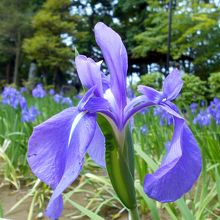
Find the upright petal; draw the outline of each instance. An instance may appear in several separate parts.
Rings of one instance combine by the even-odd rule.
[[[77,71],[80,79],[83,85],[84,86],[88,89],[96,85],[96,90],[95,92],[97,96],[102,96],[103,92],[102,83],[102,74],[100,68],[101,62],[97,63],[93,60],[92,59],[82,55],[78,55],[75,60]]]
[[[100,22],[96,24],[94,29],[96,41],[99,46],[100,47],[106,63],[110,72],[111,76],[110,85],[111,83],[111,89],[115,97],[120,110],[121,110],[125,107],[126,103],[126,78],[128,65],[127,62],[127,53],[122,41],[119,35],[114,31],[103,23]]]
[[[172,100],[176,98],[181,90],[182,86],[183,86],[183,82],[181,78],[180,72],[176,69],[172,71],[166,78],[163,85],[163,93],[164,97],[168,100]]]
[[[174,132],[172,140],[171,145],[160,167],[154,174],[150,174],[146,175],[144,183],[144,191],[148,196],[161,202],[170,202],[174,201],[178,199],[184,194],[189,191],[198,177],[201,171],[201,157],[199,148],[195,139],[193,135],[190,130],[185,123],[184,119],[173,109],[167,104],[160,105],[168,112],[173,115],[174,121]]]

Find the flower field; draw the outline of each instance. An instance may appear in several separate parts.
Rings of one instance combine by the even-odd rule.
[[[203,163],[201,175],[190,192],[180,199],[175,202],[167,203],[159,203],[147,197],[142,188],[143,183],[146,173],[151,173],[157,169],[165,154],[169,147],[173,129],[173,120],[171,116],[159,107],[141,111],[135,115],[131,122],[131,127],[134,144],[136,173],[135,174],[135,187],[137,194],[137,199],[138,207],[143,219],[171,219],[176,220],[180,219],[191,220],[219,219],[220,213],[220,99],[216,98],[209,102],[192,103],[188,106],[185,106],[181,111],[196,139],[201,150]],[[55,92],[53,89],[47,91],[39,83],[32,91],[22,88],[18,90],[10,86],[5,87],[1,95],[0,110],[0,173],[1,188],[7,186],[13,192],[17,193],[24,188],[28,188],[25,195],[19,201],[14,203],[10,210],[5,210],[0,197],[0,217],[6,218],[18,209],[23,203],[28,203],[28,214],[27,219],[32,219],[41,218],[51,193],[51,189],[36,178],[32,173],[26,161],[28,141],[34,127],[62,110],[71,106],[76,106],[81,95],[69,97]],[[65,210],[62,219],[122,219],[126,216],[126,211],[111,186],[106,170],[97,166],[87,155],[83,169],[76,182],[64,192],[64,206],[72,207],[67,212]],[[83,203],[80,199],[73,199],[76,196],[84,195]]]

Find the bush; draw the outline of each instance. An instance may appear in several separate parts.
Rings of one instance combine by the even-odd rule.
[[[152,73],[151,73],[141,76],[140,81],[139,80],[138,85],[142,85],[149,86],[155,89],[160,91],[162,87],[163,77],[164,76],[160,73],[158,72],[154,72]]]
[[[188,105],[193,102],[197,102],[197,103],[203,100],[206,100],[207,89],[206,86],[206,82],[201,80],[198,76],[186,74],[182,77],[184,83],[181,91],[181,95],[178,98],[179,103],[180,101],[180,105]]]
[[[208,79],[210,90],[210,97],[213,98],[215,97],[220,98],[220,72],[216,72],[218,73],[211,73],[209,78]]]

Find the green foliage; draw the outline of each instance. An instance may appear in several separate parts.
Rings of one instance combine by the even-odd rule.
[[[216,72],[218,73],[211,73],[209,78],[208,79],[210,90],[210,94],[211,98],[218,97],[216,98],[220,98],[220,72]]]
[[[218,6],[212,3],[193,1],[177,1],[176,7],[173,11],[172,28],[172,41],[171,54],[173,60],[192,61],[194,65],[194,69],[196,73],[200,74],[203,78],[207,78],[208,72],[218,69],[220,61],[219,56],[220,43],[219,34],[220,33],[218,20],[219,22],[220,10]],[[151,52],[157,53],[162,55],[167,53],[168,18],[167,2],[159,1],[147,1],[149,5],[146,12],[147,16],[145,20],[145,30],[134,36],[135,41],[139,44],[133,48],[132,52],[136,58],[149,56]],[[159,60],[155,61],[159,63]]]
[[[34,16],[32,23],[35,33],[33,37],[25,40],[23,46],[24,49],[28,56],[30,60],[36,60],[39,66],[47,68],[49,70],[54,71],[58,68],[63,71],[67,70],[71,65],[71,61],[74,57],[74,53],[72,49],[72,38],[75,32],[75,16],[70,14],[71,0],[47,0],[43,5],[42,9]],[[68,40],[68,45],[64,42]]]
[[[199,102],[202,100],[206,100],[207,89],[206,86],[206,82],[201,80],[198,76],[186,74],[182,77],[184,83],[181,91],[181,95],[178,97],[178,101],[180,105],[182,105],[186,106],[193,102]]]
[[[161,73],[157,72],[153,72],[153,73],[146,74],[141,76],[140,79],[140,81],[138,83],[139,85],[143,85],[151,87],[157,90],[161,90],[162,86],[163,77]]]

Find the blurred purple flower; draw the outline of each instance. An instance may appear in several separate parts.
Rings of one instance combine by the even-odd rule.
[[[196,103],[191,103],[190,105],[190,109],[192,113],[195,113],[198,108],[198,104]]]
[[[23,93],[27,91],[27,88],[25,87],[21,87],[20,90],[21,93]]]
[[[81,100],[83,96],[81,94],[77,94],[75,97],[76,99]]]
[[[36,108],[37,107],[31,106],[29,109],[27,108],[23,110],[22,111],[22,121],[25,122],[31,122],[35,121],[36,117],[41,114],[40,113]]]
[[[46,96],[46,92],[43,88],[42,84],[37,84],[37,85],[32,91],[32,93],[33,97],[38,98],[42,98]]]
[[[204,107],[206,103],[204,100],[201,100],[200,102],[200,106]]]
[[[144,135],[148,133],[148,129],[146,125],[143,125],[140,129],[142,135]]]
[[[217,125],[218,124],[219,126],[220,122],[220,99],[216,98],[214,98],[214,99],[210,104],[207,109],[207,111],[213,118]]]
[[[27,109],[27,104],[26,100],[22,95],[20,98],[20,106],[22,110]]]
[[[60,103],[63,98],[60,94],[55,94],[54,96],[54,100],[56,103]]]
[[[67,104],[70,108],[73,104],[72,103],[72,100],[68,97],[63,97],[62,100],[61,104],[62,103],[63,104]]]
[[[201,126],[208,126],[210,124],[211,120],[211,116],[208,111],[204,110],[201,110],[195,118],[194,117],[193,123],[195,124],[199,124]]]
[[[50,89],[49,92],[49,94],[53,96],[55,94],[55,90],[54,89]]]
[[[169,126],[173,124],[173,119],[172,115],[171,115],[166,111],[162,108],[160,107],[156,107],[154,110],[154,114],[155,116],[159,116],[160,118],[160,125],[162,126],[167,125]]]
[[[20,92],[15,89],[16,88],[10,87],[4,87],[4,89],[2,95],[2,102],[3,104],[12,106],[13,108],[17,108],[19,104],[21,95]]]

